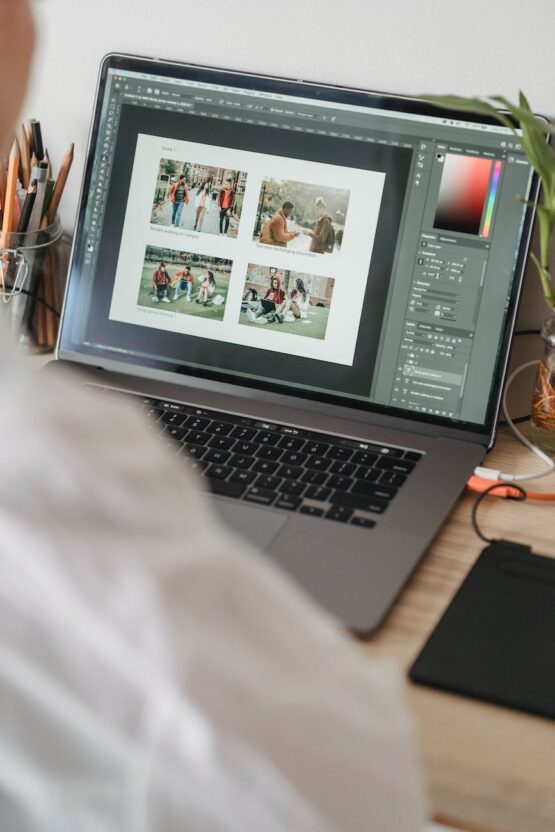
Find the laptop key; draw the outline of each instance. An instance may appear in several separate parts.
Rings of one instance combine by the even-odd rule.
[[[313,455],[324,455],[330,446],[329,444],[310,440],[309,439],[303,449],[304,452]]]
[[[284,479],[280,486],[278,490],[282,493],[291,495],[298,496],[302,495],[307,486],[304,483],[287,479]]]
[[[398,488],[402,486],[408,477],[404,474],[387,471],[383,471],[381,476],[379,479],[380,484],[389,485]]]
[[[356,481],[351,490],[351,493],[387,500],[391,500],[397,493],[397,489],[390,486],[372,483],[362,480]]]
[[[229,461],[231,466],[235,468],[242,469],[246,469],[250,468],[253,463],[254,459],[252,456],[247,456],[238,454],[234,454]]]
[[[300,513],[309,515],[317,517],[321,517],[324,513],[324,509],[322,508],[306,504],[307,505],[302,505],[300,509]]]
[[[166,423],[166,424],[170,424],[178,427],[182,425],[185,420],[185,414],[169,411],[165,411],[162,416],[162,421]]]
[[[277,460],[282,455],[283,451],[277,447],[271,446],[261,445],[256,452],[256,457],[269,460]]]
[[[351,476],[355,471],[357,466],[350,462],[335,461],[329,471],[333,474],[337,474],[343,476]]]
[[[423,454],[418,452],[412,451],[407,451],[404,455],[403,459],[415,462],[419,461],[423,455]]]
[[[229,478],[230,482],[240,483],[246,485],[248,485],[252,483],[256,476],[254,472],[243,470],[236,470]]]
[[[249,441],[253,439],[257,432],[255,428],[246,427],[242,426],[236,426],[232,431],[230,435],[233,438],[242,440]]]
[[[274,461],[262,460],[258,459],[253,466],[253,470],[259,473],[271,475],[276,471],[279,466],[279,463]]]
[[[287,478],[288,479],[295,480],[299,480],[304,470],[299,466],[281,465],[278,472],[279,476]]]
[[[327,501],[331,493],[331,489],[315,485],[311,485],[307,490],[305,494],[305,498],[310,499],[321,501]]]
[[[207,475],[206,478],[213,493],[220,496],[226,496],[236,498],[241,497],[246,488],[246,484],[224,480],[216,478],[212,478]]]
[[[373,468],[369,468],[363,465],[357,469],[354,475],[356,479],[366,480],[364,481],[373,482],[377,481],[380,477],[381,472],[380,469]]]
[[[352,478],[340,476],[341,475],[331,475],[327,483],[328,487],[333,489],[347,491],[353,483],[354,481]]]
[[[264,505],[271,505],[278,495],[274,492],[263,489],[254,486],[244,495],[244,500],[253,502]]]
[[[200,459],[207,451],[206,447],[197,445],[187,444],[185,446],[186,452],[190,455],[188,456],[194,457]]]
[[[302,477],[302,481],[305,482],[318,485],[321,485],[325,483],[328,477],[327,473],[321,471],[311,470],[306,470]]]
[[[226,436],[231,432],[233,428],[233,424],[226,422],[213,421],[207,428],[208,432],[219,435]]]
[[[409,474],[414,468],[416,463],[408,460],[402,460],[395,458],[381,457],[376,464],[376,466],[381,469],[391,471],[398,473]]]
[[[298,508],[302,501],[300,497],[291,496],[287,495],[280,495],[274,505],[278,508],[294,511]]]
[[[281,483],[281,479],[277,477],[265,475],[259,475],[256,481],[255,485],[259,488],[266,490],[276,491]]]
[[[221,450],[228,450],[232,447],[234,443],[233,439],[226,436],[216,435],[210,439],[208,443],[209,447],[214,448]]]
[[[327,456],[333,459],[337,460],[348,461],[353,454],[353,449],[338,445],[332,445],[328,451]]]
[[[216,479],[226,479],[233,470],[230,466],[215,464],[211,464],[206,471],[206,476]]]
[[[181,427],[168,426],[165,431],[165,435],[170,436],[177,441],[181,441],[185,436],[187,432],[186,429],[180,428]]]
[[[312,469],[312,470],[325,471],[328,469],[331,464],[331,460],[327,458],[316,456],[310,456],[306,462],[306,467]]]
[[[232,450],[237,454],[245,455],[249,455],[253,456],[256,452],[259,447],[254,443],[247,441],[237,440],[233,446]]]
[[[305,443],[305,440],[301,438],[293,436],[283,436],[278,443],[280,448],[292,451],[298,451],[302,448]]]
[[[325,516],[329,519],[334,520],[341,522],[346,522],[351,516],[353,512],[352,508],[341,506],[337,506],[333,505],[327,512]]]
[[[281,463],[289,465],[302,465],[306,462],[307,456],[306,454],[297,452],[288,452],[286,451],[281,458]]]
[[[189,416],[186,420],[184,426],[192,430],[204,431],[210,421],[209,419],[195,416]]]
[[[256,437],[256,441],[260,444],[269,445],[275,445],[279,440],[280,436],[276,433],[268,431],[259,431]]]
[[[383,513],[389,504],[387,501],[372,497],[368,497],[341,491],[335,491],[331,496],[329,501],[334,505],[378,513]]]
[[[229,451],[225,451],[212,448],[209,448],[204,458],[208,462],[218,463],[222,464],[222,465],[228,461],[231,455]]]
[[[190,430],[186,437],[187,442],[198,445],[204,445],[210,440],[211,436],[209,433],[194,430]]]
[[[369,452],[361,452],[356,453],[351,461],[361,466],[366,466],[370,467],[375,463],[378,458],[377,454]]]

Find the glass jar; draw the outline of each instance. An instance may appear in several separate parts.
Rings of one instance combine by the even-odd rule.
[[[544,353],[537,370],[531,409],[531,440],[546,453],[555,454],[555,315],[545,321],[541,334],[544,340]]]
[[[45,352],[53,350],[56,341],[70,251],[69,239],[65,238],[58,217],[52,224],[34,232],[12,233],[1,237],[0,258],[0,295],[4,321],[15,331],[20,345],[24,350]]]

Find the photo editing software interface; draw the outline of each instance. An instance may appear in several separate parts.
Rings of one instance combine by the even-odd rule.
[[[291,394],[332,397],[358,407],[380,405],[479,426],[485,421],[519,249],[532,174],[517,137],[503,126],[457,121],[447,113],[427,116],[204,82],[108,69],[88,197],[73,264],[79,279],[71,281],[62,347],[165,369],[210,374],[239,383],[271,385]]]

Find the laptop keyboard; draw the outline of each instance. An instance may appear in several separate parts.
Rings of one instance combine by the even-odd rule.
[[[184,466],[201,474],[214,494],[248,502],[372,529],[378,517],[384,513],[423,455],[417,451],[330,435],[199,408],[192,406],[114,391],[89,384],[90,389],[103,390],[141,407],[148,414],[150,430],[178,454]]]

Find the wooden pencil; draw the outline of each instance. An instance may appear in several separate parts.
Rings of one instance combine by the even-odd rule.
[[[0,156],[0,218],[4,208],[6,187],[7,181],[6,177],[7,163],[4,157]]]
[[[8,246],[8,241],[9,235],[14,229],[14,214],[19,163],[19,149],[16,141],[14,141],[9,159],[7,181],[5,195],[5,203],[3,215],[1,240],[0,247],[5,248]]]
[[[44,158],[43,161],[46,161],[48,165],[48,174],[47,178],[52,180],[52,167],[51,160],[49,156],[48,150],[49,149],[45,148]]]
[[[29,144],[24,127],[22,126],[19,137],[19,144],[21,157],[20,162],[21,176],[22,186],[26,189],[28,188],[31,180],[30,178],[31,168],[31,156]]]
[[[33,137],[31,124],[32,120],[28,118],[24,123],[23,127],[26,135],[30,150],[31,156],[35,151],[33,141]]]
[[[74,144],[72,143],[62,159],[58,176],[55,183],[47,215],[47,223],[50,224],[55,220],[60,201],[63,193],[69,172],[73,161],[74,153]]]

